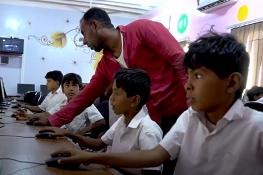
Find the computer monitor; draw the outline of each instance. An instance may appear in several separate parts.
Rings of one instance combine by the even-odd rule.
[[[35,91],[35,85],[33,84],[22,84],[18,83],[17,86],[17,93],[20,94],[24,94],[29,91]]]
[[[40,85],[40,91],[42,96],[46,96],[49,92],[47,88],[47,85]]]

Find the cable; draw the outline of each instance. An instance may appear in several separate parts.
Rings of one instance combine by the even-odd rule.
[[[36,138],[33,136],[25,136],[11,135],[7,135],[1,134],[0,136],[13,137],[27,138]]]
[[[0,158],[0,160],[10,160],[22,163],[27,163],[41,165],[47,165],[44,163],[30,161],[22,161],[17,159],[11,158]]]
[[[13,123],[20,124],[24,124],[25,126],[25,123],[18,122],[14,121],[16,122],[10,122],[6,123],[4,122],[0,122],[0,124],[15,124]]]
[[[8,123],[0,122],[0,128],[6,127],[4,126],[7,124],[14,124],[15,123],[20,124],[24,124],[26,123],[16,122],[12,122]]]
[[[20,169],[17,170],[8,174],[8,175],[12,175],[17,173],[18,172],[28,169],[44,165],[47,165],[44,163],[29,161],[23,161],[11,158],[0,158],[0,160],[10,160],[22,163],[26,163],[35,164],[35,165],[28,167]]]
[[[43,166],[39,164],[38,164],[36,165],[35,165],[28,167],[20,169],[17,170],[6,175],[12,175],[22,171],[28,169],[40,166]]]

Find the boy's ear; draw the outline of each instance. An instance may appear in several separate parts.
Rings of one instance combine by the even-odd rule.
[[[228,82],[227,92],[230,93],[234,93],[239,90],[241,86],[243,81],[243,77],[240,73],[236,72],[234,73],[233,73],[228,77],[229,83]]]
[[[141,97],[138,95],[136,95],[132,97],[132,99],[131,103],[132,101],[131,106],[133,107],[137,107],[139,104],[141,100]]]

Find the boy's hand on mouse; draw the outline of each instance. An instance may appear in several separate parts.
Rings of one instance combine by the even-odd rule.
[[[41,126],[49,126],[50,124],[47,117],[43,116],[34,116],[33,118],[29,119],[29,122],[33,123],[32,124],[32,125]]]
[[[61,149],[63,150],[59,150],[51,154],[51,157],[66,157],[61,159],[57,162],[60,164],[76,164],[80,163],[87,164],[91,163],[90,158],[91,158],[93,154],[88,152],[83,151],[76,149]]]
[[[69,131],[61,128],[53,127],[46,127],[42,129],[38,132],[40,133],[45,132],[49,132],[53,135],[59,137],[65,136],[66,134],[71,133]]]

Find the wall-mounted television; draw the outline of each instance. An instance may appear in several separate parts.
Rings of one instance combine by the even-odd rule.
[[[23,54],[24,46],[24,41],[23,39],[13,38],[8,38],[0,37],[0,54]]]

